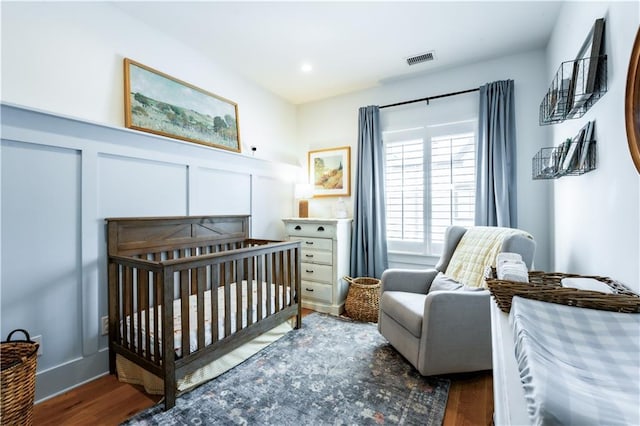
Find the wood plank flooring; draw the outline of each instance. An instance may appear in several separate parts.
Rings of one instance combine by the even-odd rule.
[[[34,407],[34,425],[117,425],[133,415],[157,403],[161,397],[144,393],[142,387],[119,382],[115,376],[107,375],[39,404]],[[452,381],[443,426],[491,425],[493,410],[492,376],[491,371],[449,376]],[[313,311],[305,310],[304,315]]]

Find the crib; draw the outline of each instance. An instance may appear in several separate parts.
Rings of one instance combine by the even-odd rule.
[[[301,295],[300,243],[249,239],[249,216],[190,216],[188,217],[107,218],[108,274],[109,359],[110,373],[116,374],[116,359],[124,359],[161,379],[164,392],[164,408],[169,409],[175,405],[178,380],[206,366],[282,323],[293,320],[295,329],[301,327]]]

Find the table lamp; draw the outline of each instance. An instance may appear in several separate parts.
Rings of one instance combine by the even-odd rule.
[[[313,198],[313,186],[310,184],[296,184],[294,194],[295,198],[299,200],[299,218],[307,218],[309,210],[308,207],[308,199]]]

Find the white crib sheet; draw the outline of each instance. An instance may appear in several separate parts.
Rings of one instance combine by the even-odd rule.
[[[246,281],[242,281],[242,328],[246,328],[249,311],[254,322],[257,321],[258,286],[255,279],[250,287]],[[173,306],[174,318],[174,347],[177,358],[182,356],[182,332],[181,309],[181,299],[176,299]],[[190,295],[189,302],[190,352],[198,350],[197,333],[197,295]],[[141,324],[142,346],[144,351],[146,344],[146,335],[149,331],[151,352],[153,355],[155,338],[154,327],[154,308],[149,308],[149,327],[147,328],[145,323],[146,319],[145,311],[141,311]],[[205,329],[205,346],[212,343],[211,320],[211,295],[209,289],[204,293]],[[218,291],[218,340],[225,338],[225,317],[224,288],[220,287]],[[231,305],[230,320],[230,336],[237,331],[236,322],[236,293],[236,283],[230,283],[229,288]],[[267,290],[267,284],[262,282],[262,318],[267,317]],[[278,288],[281,304],[284,292],[286,304],[290,303],[290,294],[289,289],[279,284]],[[138,328],[138,316],[133,314],[134,344],[137,348]],[[271,283],[271,312],[275,311],[275,298],[276,285]],[[160,320],[161,308],[158,312],[159,345],[161,345],[162,320]],[[250,311],[248,307],[248,295],[249,287],[252,293],[252,305]],[[126,319],[127,330],[131,319],[128,315]]]

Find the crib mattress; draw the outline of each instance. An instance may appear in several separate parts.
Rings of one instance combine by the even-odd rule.
[[[177,390],[182,392],[219,375],[234,367],[280,338],[293,328],[291,322],[287,321],[262,334],[238,348],[178,380]],[[148,394],[162,394],[164,389],[163,381],[159,378],[136,364],[117,354],[116,365],[119,380],[128,383],[142,385]],[[242,281],[242,326],[246,327],[249,314],[257,322],[257,305],[258,301],[257,282],[254,280],[252,285],[248,285],[247,281]],[[174,345],[176,356],[181,357],[182,351],[181,298],[174,301]],[[193,295],[189,297],[190,350],[194,351],[198,348],[197,339],[197,296]],[[211,326],[212,326],[211,292],[207,290],[204,295],[205,321],[205,345],[211,344],[212,340]],[[218,288],[218,335],[220,340],[225,337],[224,322],[225,315],[224,288]],[[236,332],[236,283],[231,283],[229,287],[231,303],[230,316],[231,330],[230,335]],[[149,308],[149,318],[150,349],[153,354],[155,337],[154,328],[154,308]],[[266,289],[268,284],[262,282],[262,318],[266,317],[267,313]],[[142,310],[141,331],[143,349],[146,344],[146,315]],[[283,285],[278,288],[281,300],[284,292],[286,302],[290,303],[290,294]],[[275,311],[275,296],[276,285],[271,284],[271,311]],[[133,318],[134,334],[134,342],[137,346],[138,318],[135,314]],[[252,306],[249,310],[247,293],[252,292]],[[130,325],[131,317],[126,317],[126,325]],[[161,320],[159,321],[159,334],[161,334]],[[161,335],[157,337],[161,346]],[[160,320],[161,308],[157,315]]]
[[[515,353],[528,411],[532,425],[575,425],[596,424],[619,425],[640,424],[640,338],[640,314],[620,313],[573,307],[514,297],[510,317],[515,344]]]
[[[218,336],[221,341],[225,337],[225,316],[230,315],[230,336],[238,330],[236,319],[237,308],[236,297],[236,283],[230,283],[229,288],[231,302],[229,314],[225,313],[224,288],[218,288]],[[255,323],[258,319],[257,316],[258,288],[256,280],[249,286],[246,280],[241,283],[242,287],[242,329],[247,326],[247,319],[249,314]],[[174,349],[177,357],[182,357],[182,334],[181,299],[176,299],[173,306],[174,318]],[[197,295],[190,295],[189,302],[190,352],[198,350],[197,335]],[[146,326],[146,313],[142,310],[141,321],[142,346],[145,351],[147,331],[150,336],[150,349],[153,354],[155,344],[154,321],[154,307],[149,309],[149,327]],[[211,291],[207,290],[204,294],[205,328],[205,346],[212,343],[212,320]],[[262,282],[262,320],[267,314],[267,284]],[[161,307],[157,312],[158,324],[158,343],[162,344],[161,334],[162,330]],[[138,318],[135,314],[133,318],[134,336],[134,344],[137,348],[138,324]],[[275,310],[275,297],[276,285],[271,283],[271,291],[272,299],[270,303],[271,313]],[[252,306],[248,308],[248,291],[252,291]],[[280,299],[286,288],[280,285],[278,289]],[[285,291],[286,303],[290,303],[290,293]],[[126,319],[127,329],[131,319],[129,315]]]

